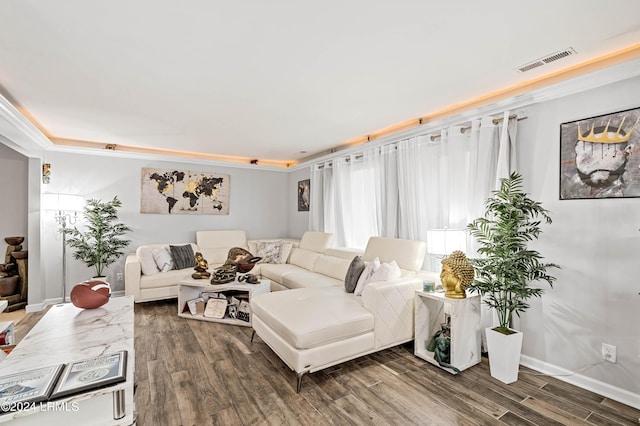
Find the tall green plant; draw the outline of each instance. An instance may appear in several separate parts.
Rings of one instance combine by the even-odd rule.
[[[549,211],[543,208],[540,203],[532,200],[522,191],[522,177],[516,173],[512,173],[509,178],[502,179],[500,189],[493,192],[493,196],[485,201],[485,217],[477,218],[466,227],[478,242],[480,247],[478,251],[482,257],[470,260],[476,271],[475,281],[468,287],[471,291],[476,291],[483,295],[484,302],[497,311],[499,326],[496,330],[507,334],[513,313],[518,315],[529,308],[528,299],[532,297],[541,297],[545,289],[529,286],[532,281],[546,281],[552,288],[555,278],[546,271],[550,268],[559,268],[555,263],[543,263],[543,258],[538,251],[528,249],[527,245],[531,241],[538,238],[541,233],[541,223],[543,219],[548,225],[552,222]]]
[[[96,276],[103,276],[104,268],[115,262],[118,258],[124,254],[122,250],[128,246],[130,240],[119,238],[132,229],[122,223],[117,223],[118,218],[117,211],[121,206],[121,202],[116,196],[112,201],[104,202],[94,199],[88,200],[83,211],[83,215],[86,222],[86,230],[81,231],[76,227],[64,230],[67,236],[66,242],[68,246],[75,249],[74,258],[83,262],[90,267],[95,267]]]

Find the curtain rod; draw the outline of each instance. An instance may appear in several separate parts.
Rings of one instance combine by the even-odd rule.
[[[527,116],[522,117],[518,118],[517,114],[513,114],[508,117],[509,120],[513,119],[517,119],[517,121],[521,121],[527,119]],[[500,117],[492,119],[492,124],[496,125],[504,121],[504,117]],[[436,135],[431,135],[430,138],[432,142],[442,137],[439,133]],[[460,129],[461,133],[464,133],[472,128],[472,126],[465,126]],[[353,158],[357,160],[363,158],[363,154],[355,154]],[[318,169],[324,169],[324,164],[318,164]],[[350,157],[344,157],[345,162],[350,162]],[[330,168],[333,164],[333,159],[327,164]]]
[[[527,119],[527,116],[518,118],[517,114],[513,114],[508,117],[510,119],[517,119],[517,121],[519,121]],[[498,118],[493,118],[492,122],[495,126],[504,120],[503,116]],[[463,133],[471,129],[472,126],[467,126],[460,128],[460,132]],[[441,134],[436,134],[438,135],[433,135],[429,138],[433,141],[437,140],[437,139],[441,138]]]

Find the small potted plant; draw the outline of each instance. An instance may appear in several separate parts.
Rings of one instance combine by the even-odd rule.
[[[76,227],[68,228],[64,231],[67,235],[66,244],[75,249],[74,258],[83,262],[89,267],[95,267],[95,278],[104,276],[104,270],[124,254],[122,250],[128,246],[130,240],[121,238],[125,233],[131,231],[130,227],[118,222],[117,210],[121,206],[121,202],[116,196],[113,200],[106,202],[94,199],[88,200],[83,211],[83,215],[86,222],[86,229],[82,231]]]
[[[522,339],[522,333],[510,328],[513,314],[519,315],[529,308],[528,299],[532,297],[541,297],[545,289],[531,285],[537,281],[546,281],[551,287],[556,279],[546,271],[559,266],[552,263],[544,263],[540,253],[527,247],[529,242],[538,238],[541,233],[542,220],[549,224],[552,222],[549,212],[538,202],[531,200],[522,189],[522,177],[516,173],[512,173],[509,178],[502,179],[500,187],[485,203],[486,208],[484,217],[477,218],[466,227],[478,242],[480,258],[470,260],[475,270],[475,279],[468,289],[482,294],[484,303],[496,310],[499,323],[498,327],[486,329],[491,375],[505,383],[517,381]],[[509,350],[506,345],[513,346]]]

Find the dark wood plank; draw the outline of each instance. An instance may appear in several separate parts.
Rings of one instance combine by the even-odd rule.
[[[207,412],[204,400],[201,396],[196,382],[200,380],[199,376],[193,377],[186,371],[179,371],[171,374],[171,380],[173,384],[180,416],[182,425],[199,425],[208,423],[210,418]]]
[[[151,361],[148,363],[149,375],[149,403],[146,407],[136,401],[136,406],[139,411],[149,410],[150,413],[145,413],[141,417],[151,420],[148,424],[153,425],[179,425],[181,421],[179,407],[170,374],[170,372],[163,361]]]

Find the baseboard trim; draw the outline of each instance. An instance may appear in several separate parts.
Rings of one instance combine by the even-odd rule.
[[[590,391],[640,410],[640,395],[631,392],[585,376],[580,374],[539,360],[525,355],[521,355],[520,364],[527,367],[545,374],[557,376],[556,378],[563,381]]]
[[[56,304],[62,303],[62,297],[58,297],[60,298],[46,299],[40,303],[31,303],[27,305],[25,309],[26,313],[39,312],[43,310],[48,306]]]
[[[62,303],[62,296],[57,298],[47,299],[40,303],[32,303],[27,305],[25,309],[26,313],[39,312],[46,308],[48,306]],[[125,296],[125,291],[123,290],[113,291],[111,297],[121,297]],[[67,304],[71,300],[67,299]]]

